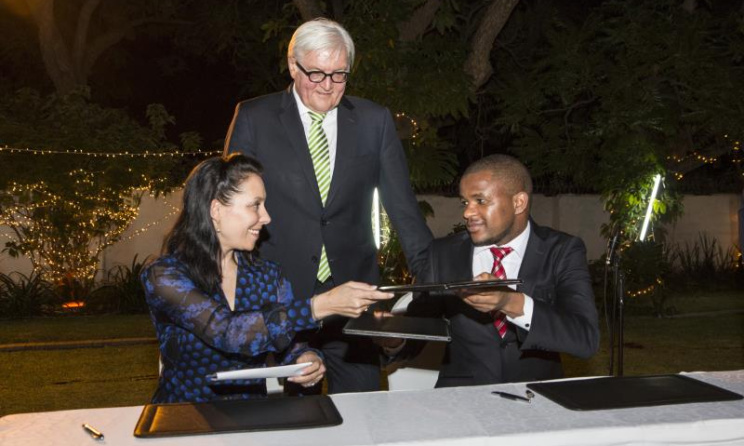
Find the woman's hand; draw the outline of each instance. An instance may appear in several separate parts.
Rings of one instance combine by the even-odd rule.
[[[379,301],[392,298],[395,294],[378,291],[376,286],[363,283],[350,281],[327,292],[316,296],[311,299],[312,313],[316,320],[322,319],[331,315],[339,315],[354,318],[359,317],[372,304]]]
[[[386,337],[373,337],[372,339],[373,343],[383,348],[384,353],[389,356],[393,356],[399,352],[402,348],[405,341],[405,339]],[[374,316],[379,319],[384,318],[392,317],[396,317],[395,315],[389,312],[381,311],[375,311]]]
[[[326,369],[322,360],[314,351],[307,351],[299,356],[295,363],[299,364],[306,362],[311,362],[311,364],[302,370],[302,375],[289,377],[286,379],[289,381],[303,386],[304,387],[311,387],[319,383],[323,379]]]

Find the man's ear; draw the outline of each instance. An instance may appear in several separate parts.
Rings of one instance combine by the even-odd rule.
[[[287,60],[288,66],[289,71],[292,78],[294,80],[296,75],[298,71],[298,69],[295,63],[296,59],[292,57],[288,56]]]
[[[515,211],[515,214],[521,214],[529,211],[529,204],[530,196],[525,192],[519,192],[513,196],[513,203]]]

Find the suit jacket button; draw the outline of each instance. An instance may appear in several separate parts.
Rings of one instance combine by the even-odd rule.
[[[314,263],[318,263],[318,257],[316,256],[312,256],[311,259],[312,262]]]
[[[323,226],[327,226],[330,222],[329,220],[325,219],[321,219],[321,225]]]

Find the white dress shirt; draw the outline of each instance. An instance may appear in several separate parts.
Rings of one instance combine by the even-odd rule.
[[[472,268],[474,277],[484,272],[491,273],[493,267],[494,257],[490,250],[491,247],[508,247],[513,248],[511,252],[503,258],[501,262],[504,267],[506,277],[511,279],[518,278],[519,271],[523,260],[530,233],[530,224],[528,220],[527,225],[523,232],[508,243],[500,246],[495,245],[483,246],[478,246],[474,248]],[[514,318],[507,316],[508,321],[524,329],[529,331],[531,325],[534,303],[531,297],[525,295],[523,311],[524,315]],[[511,288],[516,290],[516,286],[512,284]]]
[[[337,117],[338,113],[337,107],[326,113],[322,126],[328,142],[331,179],[334,171],[337,143]],[[312,123],[312,119],[308,113],[310,110],[305,106],[296,90],[296,86],[293,84],[293,94],[295,98],[304,130],[306,140],[309,139],[310,128]]]

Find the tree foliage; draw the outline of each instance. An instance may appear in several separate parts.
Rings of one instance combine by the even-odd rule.
[[[150,125],[144,128],[120,110],[106,109],[90,102],[86,89],[63,96],[55,94],[45,97],[31,90],[23,90],[14,95],[0,99],[0,144],[9,146],[0,150],[0,159],[4,168],[0,196],[0,223],[10,228],[13,236],[5,245],[5,251],[13,256],[24,255],[30,259],[35,269],[54,282],[89,279],[95,274],[99,256],[106,247],[116,242],[137,215],[141,196],[148,191],[159,192],[166,191],[180,184],[194,158],[169,157],[163,162],[163,152],[173,153],[177,148],[165,139],[165,127],[174,121],[161,105],[151,105],[146,112]],[[63,151],[72,150],[80,153],[49,153],[17,152],[26,149]],[[138,152],[135,157],[122,153],[133,148]],[[194,135],[184,135],[185,139],[193,140]]]
[[[539,2],[516,18],[509,50],[494,53],[500,70],[488,87],[488,95],[494,102],[491,132],[509,136],[512,142],[511,150],[526,162],[540,184],[556,189],[571,187],[602,192],[613,223],[621,224],[630,238],[635,234],[639,209],[644,209],[653,174],[665,173],[667,178],[661,201],[655,204],[657,210],[671,219],[681,211],[676,195],[674,173],[682,175],[701,164],[697,155],[713,158],[732,151],[733,142],[743,137],[740,122],[744,105],[744,75],[741,62],[743,38],[740,15],[715,15],[703,8],[691,13],[672,0],[654,2],[607,0],[580,20],[550,13],[551,8]],[[534,19],[546,21],[546,28],[537,37],[521,31]]]
[[[0,8],[0,24],[10,28],[0,45],[0,63],[14,72],[0,74],[0,146],[86,150],[100,152],[177,150],[167,136],[175,121],[161,105],[148,107],[144,126],[125,111],[95,104],[87,90],[73,87],[92,85],[96,100],[106,91],[128,103],[148,104],[156,86],[191,73],[199,73],[205,87],[182,93],[230,103],[278,90],[288,85],[285,54],[290,35],[301,22],[322,14],[346,25],[356,42],[358,56],[347,91],[386,105],[394,114],[404,143],[414,185],[419,189],[448,187],[464,165],[491,152],[512,152],[527,163],[541,192],[602,192],[614,226],[623,225],[627,238],[634,235],[654,173],[673,172],[687,179],[693,169],[729,151],[742,136],[738,123],[742,114],[744,37],[741,11],[712,2],[585,0],[574,2],[495,0],[288,0],[277,2],[234,0],[207,3],[190,0],[103,2],[96,0],[1,0],[3,5],[27,5],[16,23]],[[33,189],[32,200],[49,193],[72,200],[84,191],[68,185],[77,169],[111,201],[106,206],[125,208],[118,199],[146,183],[162,191],[183,178],[193,159],[121,158],[62,155],[19,155],[0,152],[5,171],[0,188],[15,182],[29,187],[43,177],[46,189]],[[668,219],[682,212],[677,197],[678,181],[667,173],[662,197],[653,206]],[[31,91],[10,92],[8,85],[32,85],[70,94],[45,95]],[[240,87],[226,100],[212,92],[227,79]],[[181,134],[182,151],[202,145],[198,134]],[[102,60],[146,74],[101,69]],[[35,72],[45,69],[49,82],[45,84]],[[152,59],[138,60],[143,47]],[[206,71],[227,67],[229,73]],[[36,39],[33,52],[27,36]],[[90,222],[90,216],[69,218]],[[11,196],[19,204],[22,193]]]

